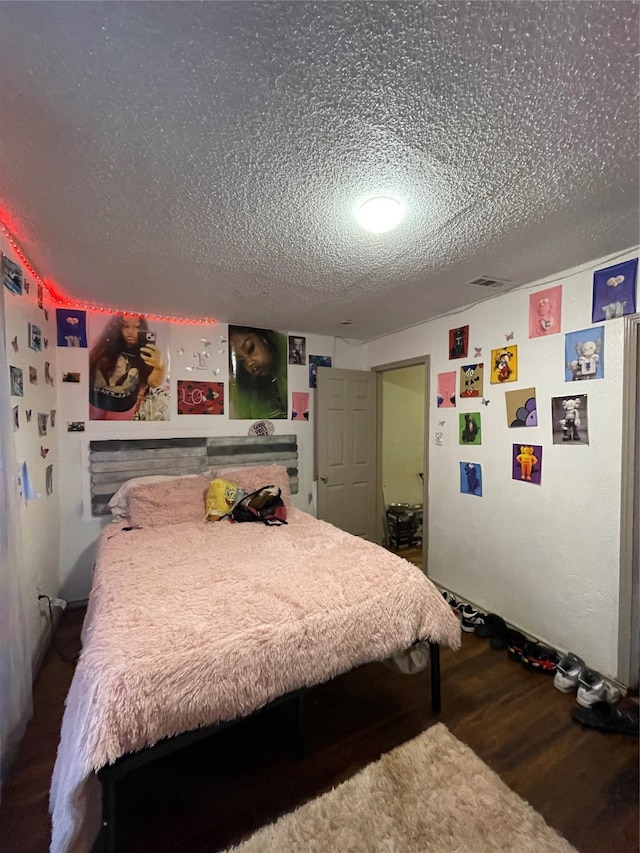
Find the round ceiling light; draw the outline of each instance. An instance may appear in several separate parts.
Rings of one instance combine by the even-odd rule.
[[[396,227],[403,220],[405,213],[404,205],[396,199],[389,197],[375,197],[364,202],[355,212],[355,216],[361,227],[373,233],[385,233]]]

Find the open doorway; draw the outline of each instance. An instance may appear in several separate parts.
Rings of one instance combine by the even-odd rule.
[[[379,375],[378,397],[379,401],[379,477],[385,545],[392,550],[426,571],[426,477],[426,446],[425,437],[427,432],[428,366],[424,358],[420,360],[376,368]]]

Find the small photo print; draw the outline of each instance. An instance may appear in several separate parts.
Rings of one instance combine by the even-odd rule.
[[[553,444],[564,444],[569,443],[574,446],[589,445],[587,394],[551,398],[551,405]]]
[[[518,369],[518,348],[516,344],[491,350],[491,361],[492,367],[490,380],[491,384],[502,384],[517,381]]]
[[[449,330],[449,359],[466,358],[468,354],[469,325]]]
[[[450,408],[456,406],[456,371],[441,373],[437,374],[437,406],[440,408]]]
[[[538,426],[536,392],[535,387],[531,387],[512,391],[506,391],[505,396],[507,421],[508,427],[512,428],[521,427],[533,427]]]
[[[53,493],[53,465],[51,464],[46,467],[46,495],[49,496]]]
[[[30,365],[29,370],[29,380],[31,384],[37,384],[38,382],[38,372],[36,368]]]
[[[224,384],[220,382],[177,380],[177,396],[178,400],[177,409],[178,414],[187,415],[203,414],[208,415],[220,415],[224,413]]]
[[[483,396],[483,378],[484,366],[481,362],[476,364],[470,364],[461,366],[460,371],[460,398],[474,398]]]
[[[290,365],[304,365],[306,362],[306,338],[299,336],[288,336],[288,361]]]
[[[64,372],[62,378],[62,383],[80,383],[81,376],[79,372]]]
[[[11,292],[16,295],[22,295],[23,291],[23,275],[22,268],[3,254],[2,257],[2,273],[4,286]]]
[[[529,338],[545,337],[561,332],[562,284],[530,294],[529,309]]]
[[[71,422],[67,422],[67,432],[85,432],[85,421],[73,421]]]
[[[471,462],[459,462],[460,478],[460,493],[482,497],[482,470],[481,465]]]
[[[604,378],[604,327],[601,326],[565,334],[565,381],[580,381]]]
[[[638,266],[637,258],[599,270],[594,273],[593,286],[592,322],[607,321],[635,313],[636,309],[636,286]]]
[[[13,425],[14,431],[19,429],[20,425],[19,420],[19,406],[17,405],[12,408]]]
[[[469,413],[463,413],[459,414],[459,444],[465,444],[481,445],[481,417],[480,412],[471,412]]]
[[[52,428],[55,427],[55,422],[56,418],[57,410],[53,409],[50,412],[50,424]]]
[[[512,444],[512,479],[533,483],[539,485],[541,484],[542,457],[542,447],[537,445]]]
[[[317,371],[318,367],[332,367],[332,356],[325,356],[309,355],[309,388],[317,388]]]
[[[57,342],[58,347],[76,347],[87,348],[87,341],[86,312],[82,310],[61,308],[56,308]]]
[[[38,429],[38,434],[42,437],[47,435],[47,431],[48,423],[49,413],[37,413]]]
[[[24,388],[23,373],[22,369],[14,366],[10,366],[10,392],[12,396],[24,396]]]
[[[309,392],[304,392],[294,391],[292,394],[292,414],[291,419],[295,421],[309,421]]]
[[[29,323],[28,328],[28,343],[30,348],[38,352],[42,351],[42,333],[40,327],[34,323]]]

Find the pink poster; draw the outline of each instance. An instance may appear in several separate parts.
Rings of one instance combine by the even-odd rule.
[[[562,285],[558,285],[548,289],[530,294],[529,315],[529,338],[544,337],[561,332]]]
[[[456,406],[456,400],[455,396],[456,390],[456,371],[437,374],[437,406],[440,408],[448,408]]]
[[[309,392],[292,392],[292,414],[291,419],[295,421],[309,421]]]

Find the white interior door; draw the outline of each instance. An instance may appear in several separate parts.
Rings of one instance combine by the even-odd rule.
[[[376,491],[377,461],[376,454],[377,402],[377,376],[372,372],[319,367],[318,371],[315,406],[317,503],[318,517],[342,529],[371,541],[376,541]]]

